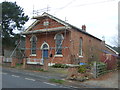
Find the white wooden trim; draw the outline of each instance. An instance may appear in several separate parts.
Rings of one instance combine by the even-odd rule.
[[[43,65],[43,63],[39,62],[27,62],[27,64],[39,64]]]
[[[47,44],[48,48],[47,48],[49,51],[49,44],[46,42],[44,42],[41,46],[40,50],[41,49],[42,51],[44,44]]]
[[[54,40],[55,40],[57,35],[60,34],[62,37],[62,41],[64,39],[63,34],[59,33],[55,35]]]
[[[114,53],[118,55],[119,53],[107,45],[105,45],[108,49],[112,50]]]
[[[48,66],[52,66],[56,64],[54,63],[48,63]]]
[[[63,57],[63,55],[53,55],[56,57]]]
[[[50,28],[46,29],[42,29],[30,31],[26,32],[22,32],[22,34],[23,34],[36,33],[42,32],[51,31],[63,30],[68,28],[70,27],[66,27],[62,26],[62,27]]]
[[[63,25],[67,26],[69,25],[65,23],[51,15],[47,13],[43,13],[42,15],[36,16],[32,18],[37,18],[35,19],[40,18],[41,18],[45,16],[46,16],[62,24]]]
[[[83,58],[83,56],[78,56],[81,58]]]
[[[59,23],[60,23],[66,27],[71,27],[69,25],[62,21],[47,13],[43,13],[42,15],[33,17],[33,19],[41,18],[45,16],[49,17],[49,18],[53,19]],[[26,32],[27,32],[39,22],[41,20],[37,20],[33,22],[25,31]]]
[[[30,54],[30,56],[38,56],[35,54]]]
[[[27,32],[34,26],[36,25],[34,24],[36,24],[40,21],[38,20],[35,21],[24,31]]]

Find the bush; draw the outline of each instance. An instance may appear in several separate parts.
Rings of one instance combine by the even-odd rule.
[[[81,73],[85,73],[87,70],[87,66],[85,65],[80,65],[78,69],[78,72]]]
[[[98,61],[100,62],[97,61],[95,61],[90,63],[92,65],[96,62],[96,64],[105,65],[107,65],[103,62]]]
[[[17,63],[16,66],[16,67],[20,67],[24,64],[21,64]]]
[[[56,64],[51,67],[58,68],[68,68],[68,66],[64,64]]]

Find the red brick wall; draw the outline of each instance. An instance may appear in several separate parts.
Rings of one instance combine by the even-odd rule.
[[[49,47],[51,47],[55,48],[55,42],[54,38],[57,33],[49,33],[48,32],[47,37],[45,33],[43,34],[36,34],[37,40],[37,47],[36,56],[30,56],[30,39],[32,36],[33,35],[27,35],[26,38],[26,48],[29,48],[29,49],[26,49],[26,56],[29,58],[34,58],[41,59],[42,57],[42,53],[41,46],[44,42],[44,41],[48,43],[49,45]],[[49,57],[49,61],[53,63],[70,63],[69,54],[70,56],[69,52],[70,54],[69,48],[64,48],[62,51],[63,57],[56,57],[54,58],[55,53],[55,49],[49,50],[48,52],[50,56],[51,53],[53,57]],[[65,47],[69,47],[69,41],[70,43],[69,37],[70,33],[68,32],[67,31],[66,36],[64,32],[60,32],[63,34],[64,38],[62,46]]]
[[[42,44],[44,43],[44,41],[48,43],[50,47],[55,47],[55,42],[54,38],[57,33],[62,33],[64,37],[64,40],[62,46],[65,47],[69,47],[62,50],[63,57],[56,57],[54,58],[55,53],[55,49],[49,50],[49,56],[51,53],[53,57],[49,57],[49,62],[56,63],[67,63],[69,64],[74,62],[71,62],[71,55],[73,55],[77,56],[75,57],[80,59],[80,62],[90,62],[98,60],[99,61],[103,59],[103,52],[100,50],[107,50],[111,51],[109,49],[105,48],[105,46],[103,42],[92,37],[84,34],[76,30],[72,30],[72,28],[70,31],[66,33],[66,37],[64,36],[65,32],[60,32],[54,33],[56,32],[47,33],[47,35],[46,37],[46,33],[38,34],[36,34],[38,40],[37,43],[37,49],[38,47],[36,54],[38,56],[30,56],[30,39],[33,36],[31,35],[27,35],[26,38],[26,48],[29,48],[29,49],[26,49],[26,53],[27,57],[31,58],[35,58],[40,59],[42,58],[42,50],[40,49]],[[83,42],[83,57],[79,57],[79,40],[82,36]],[[112,50],[111,53],[113,53]]]
[[[100,60],[100,55],[103,53],[100,51],[102,48],[102,42],[94,38],[84,34],[76,30],[71,30],[71,52],[73,52],[73,54],[77,57],[81,59],[81,62],[88,62],[89,59],[89,63],[91,61],[97,60]],[[79,57],[79,43],[81,36],[83,40],[83,57]],[[94,56],[93,57],[93,58],[90,57]]]

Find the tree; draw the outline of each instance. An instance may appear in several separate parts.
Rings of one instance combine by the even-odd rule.
[[[20,30],[18,31],[22,30],[23,26],[25,23],[25,21],[26,23],[29,19],[27,14],[26,16],[22,8],[15,3],[17,2],[12,3],[14,2],[9,2],[5,1],[1,3],[2,5],[2,27],[3,33],[2,34],[3,40],[3,44],[7,45],[6,44],[6,42],[10,42],[10,40],[13,40],[9,37],[13,36],[14,38],[15,33],[13,33],[13,30]]]

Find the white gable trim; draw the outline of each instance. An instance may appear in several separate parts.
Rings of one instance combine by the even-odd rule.
[[[56,18],[53,16],[46,13],[44,13],[40,16],[36,16],[32,18],[34,19],[41,18],[45,16],[46,16],[54,20],[63,25],[67,27],[69,26],[70,27],[69,25],[63,22],[57,18]],[[27,32],[39,22],[41,20],[37,20],[31,24],[25,31],[26,32]]]
[[[107,45],[105,45],[105,46],[116,54],[118,55],[119,53]]]
[[[40,33],[44,32],[48,31],[46,32],[56,31],[68,29],[70,29],[70,27],[58,27],[54,28],[42,29],[30,31],[24,32],[21,34],[27,34]]]
[[[47,16],[52,19],[58,22],[59,23],[61,23],[63,25],[68,26],[70,25],[66,24],[58,19],[46,13],[43,13],[42,17],[45,16]]]
[[[28,32],[31,28],[32,30],[32,27],[36,25],[40,20],[37,20],[33,22],[24,32]]]

